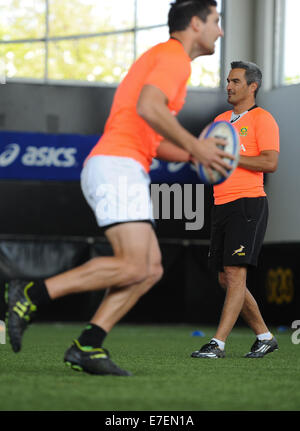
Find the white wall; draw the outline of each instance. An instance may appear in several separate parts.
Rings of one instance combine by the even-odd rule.
[[[226,82],[226,78],[230,68],[230,63],[235,60],[250,61],[257,63],[260,67],[264,75],[263,89],[267,91],[272,89],[274,74],[273,55],[275,46],[274,37],[274,33],[276,26],[274,21],[275,13],[276,0],[223,0],[226,9],[225,14],[224,27],[225,35],[223,43],[223,56],[224,68],[222,80],[223,84]]]
[[[299,115],[300,85],[293,85],[295,86],[284,87],[264,93],[259,97],[260,105],[272,113],[279,125],[280,130],[281,150],[279,160],[279,166],[277,172],[268,176],[266,191],[269,198],[270,213],[269,224],[266,237],[266,242],[273,242],[290,241],[288,242],[300,241],[300,140],[299,126],[300,122]]]
[[[275,24],[274,20],[275,12],[275,4],[274,0],[256,0],[256,3],[253,26],[254,30],[253,34],[254,48],[254,59],[253,61],[259,65],[263,73],[263,89],[267,91],[271,90],[273,86],[274,73],[274,69],[273,65],[274,61],[273,57],[274,53],[274,47],[275,43],[274,38]]]
[[[253,26],[255,11],[255,0],[223,0],[226,8],[224,24],[224,32],[225,34],[223,42],[223,55],[224,69],[222,78],[223,86],[226,82],[226,78],[230,69],[230,63],[235,60],[254,61],[254,49]]]

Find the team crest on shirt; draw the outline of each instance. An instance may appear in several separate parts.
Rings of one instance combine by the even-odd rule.
[[[248,134],[248,127],[242,127],[240,131],[240,136],[247,136]]]

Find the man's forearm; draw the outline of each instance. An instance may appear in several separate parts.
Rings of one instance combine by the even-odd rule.
[[[185,150],[179,147],[168,141],[162,140],[164,141],[161,141],[159,146],[157,149],[157,153],[156,158],[166,161],[171,162],[189,162],[191,157],[189,153]]]
[[[239,162],[238,166],[241,168],[256,172],[260,172],[269,173],[275,172],[277,167],[277,162],[274,158],[264,154],[260,154],[259,156],[240,156]]]

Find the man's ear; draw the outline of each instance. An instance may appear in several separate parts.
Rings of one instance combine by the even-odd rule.
[[[202,20],[197,16],[193,16],[191,19],[190,23],[190,27],[195,31],[199,31],[199,30],[203,24]]]
[[[256,92],[258,88],[258,84],[254,82],[250,84],[250,88],[253,93],[254,95],[255,93]]]

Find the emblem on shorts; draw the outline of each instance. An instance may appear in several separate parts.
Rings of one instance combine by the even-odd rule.
[[[236,255],[241,256],[245,256],[246,254],[246,253],[242,251],[246,248],[242,245],[241,244],[240,248],[239,248],[233,252],[235,253],[232,254],[232,256]]]
[[[241,128],[240,132],[240,136],[247,136],[248,132],[248,127],[244,127],[242,128]]]

